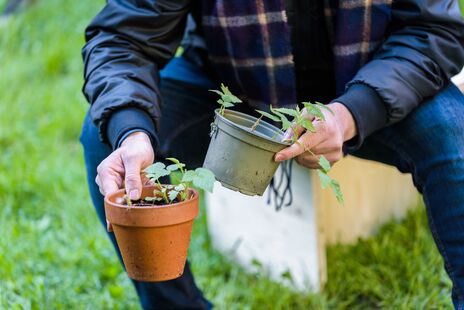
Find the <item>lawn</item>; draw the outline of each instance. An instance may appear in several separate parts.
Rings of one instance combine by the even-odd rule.
[[[119,264],[102,227],[98,224],[87,192],[81,148],[78,142],[80,127],[87,105],[80,91],[82,83],[82,67],[80,55],[84,27],[104,2],[87,0],[75,1],[40,0],[26,12],[0,24],[0,236],[0,297],[0,309],[140,309],[134,290]],[[359,241],[355,246],[332,246],[328,252],[329,282],[322,294],[302,294],[267,280],[265,274],[248,274],[213,249],[207,236],[204,212],[196,224],[190,254],[198,283],[218,309],[365,309],[376,308],[405,309],[450,308],[450,283],[442,267],[442,263],[429,232],[423,207],[419,206],[416,211],[410,213],[403,222],[387,224],[374,238]],[[0,9],[6,1],[0,0]]]

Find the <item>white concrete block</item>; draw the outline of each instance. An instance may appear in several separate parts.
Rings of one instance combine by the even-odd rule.
[[[298,289],[318,291],[320,284],[317,229],[316,222],[316,214],[313,204],[310,175],[307,169],[303,169],[295,163],[293,167],[292,187],[293,195],[293,202],[291,206],[283,208],[276,213],[274,206],[266,204],[268,189],[263,197],[251,197],[223,188],[217,181],[213,194],[208,194],[206,198],[209,230],[215,247],[233,257],[240,264],[249,270],[254,270],[253,260],[259,261],[271,277],[277,281],[287,284],[290,282],[283,278],[282,274],[288,271],[292,277],[293,286]],[[282,174],[278,169],[277,176]]]

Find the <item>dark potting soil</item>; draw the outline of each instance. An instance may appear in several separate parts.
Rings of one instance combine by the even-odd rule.
[[[132,201],[132,207],[144,207],[163,206],[169,205],[180,202],[179,199],[176,198],[175,200],[170,203],[166,203],[165,201],[148,201],[141,199],[134,201]],[[127,206],[127,202],[125,200],[122,204],[126,206]]]

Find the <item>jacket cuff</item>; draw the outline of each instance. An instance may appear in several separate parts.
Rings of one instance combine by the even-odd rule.
[[[136,130],[145,132],[149,135],[153,148],[156,149],[159,143],[154,123],[149,114],[141,109],[132,107],[128,107],[116,111],[111,114],[108,123],[106,134],[109,142],[113,150],[119,147],[123,139],[127,137],[127,133]]]
[[[345,143],[344,148],[344,153],[351,153],[359,149],[364,141],[364,139],[377,130],[386,126],[388,117],[387,110],[383,101],[374,89],[364,84],[354,84],[348,88],[344,94],[332,101],[333,102],[338,102],[344,105],[352,114],[357,127],[357,136]]]

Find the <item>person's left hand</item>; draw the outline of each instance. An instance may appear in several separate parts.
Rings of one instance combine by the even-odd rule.
[[[306,114],[307,118],[313,121],[316,132],[305,132],[304,128],[294,126],[286,132],[286,137],[291,137],[294,129],[299,137],[298,141],[287,148],[279,152],[275,156],[275,161],[279,162],[293,158],[301,165],[312,169],[316,169],[320,168],[319,161],[319,156],[323,155],[332,165],[338,161],[343,157],[342,148],[344,142],[354,137],[357,134],[355,122],[351,113],[343,104],[335,102],[327,106],[333,111],[333,114],[325,110],[321,110],[325,116],[325,121],[315,119],[311,114]]]

